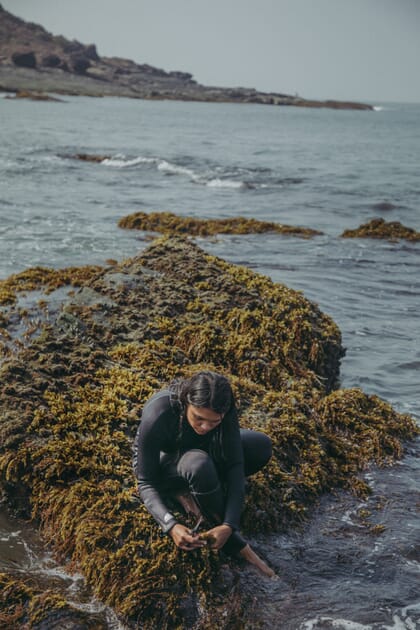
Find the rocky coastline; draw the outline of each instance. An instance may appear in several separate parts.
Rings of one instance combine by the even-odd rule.
[[[140,256],[119,262],[109,261],[108,266],[52,270],[37,268],[11,277],[0,285],[1,307],[0,487],[3,499],[16,514],[32,520],[56,557],[72,571],[81,571],[94,596],[113,608],[128,627],[165,628],[254,627],[250,610],[241,593],[241,565],[205,549],[190,555],[177,551],[170,539],[160,537],[157,526],[137,497],[131,465],[131,446],[144,400],[174,377],[188,374],[202,366],[221,371],[230,376],[237,395],[242,427],[257,427],[271,435],[275,453],[269,466],[251,480],[241,526],[247,534],[280,531],[302,522],[319,495],[338,486],[363,495],[369,488],[359,474],[369,463],[388,464],[403,454],[404,442],[417,433],[413,419],[396,412],[385,401],[356,389],[338,389],[340,360],[344,353],[337,324],[303,295],[254,272],[205,253],[186,236],[157,238]],[[44,593],[21,582],[15,574],[1,574],[0,622],[48,628],[49,620],[74,619],[77,612],[58,593]],[[20,300],[26,294],[24,310]]]
[[[361,110],[373,110],[369,104],[333,100],[319,101],[286,94],[261,92],[251,88],[240,87],[230,88],[202,85],[196,82],[190,73],[177,71],[170,72],[148,65],[117,57],[100,57],[94,44],[85,45],[75,40],[69,40],[62,36],[54,36],[39,25],[26,22],[3,9],[0,4],[0,92],[52,93],[64,95],[115,96],[153,100],[178,100],[206,102],[253,103],[269,105]]]

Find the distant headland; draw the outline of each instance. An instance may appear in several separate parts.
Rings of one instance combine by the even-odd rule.
[[[52,35],[40,25],[24,21],[4,9],[0,3],[0,91],[21,92],[29,95],[51,93],[69,95],[102,96],[116,96],[155,100],[175,100],[213,102],[255,103],[273,105],[343,109],[372,110],[373,106],[362,103],[331,100],[322,101],[305,99],[295,95],[261,92],[254,89],[241,87],[233,88],[206,86],[198,84],[190,73],[177,71],[168,72],[152,66],[117,57],[100,57],[94,44],[85,45],[75,40],[69,40],[60,35]]]

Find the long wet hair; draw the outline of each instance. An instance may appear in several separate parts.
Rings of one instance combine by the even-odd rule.
[[[225,420],[226,414],[235,407],[234,395],[229,380],[224,376],[218,373],[207,370],[203,371],[199,371],[189,378],[183,379],[178,379],[172,382],[169,387],[171,394],[171,403],[174,409],[179,413],[180,419],[178,441],[179,445],[181,443],[187,409],[190,404],[196,407],[206,408],[223,415],[222,421],[214,431],[212,438],[212,454],[214,458],[219,460],[224,458],[223,449],[223,436],[226,423],[228,419]]]

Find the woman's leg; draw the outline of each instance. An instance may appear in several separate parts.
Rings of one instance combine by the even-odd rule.
[[[252,430],[242,429],[240,431],[244,457],[244,465],[245,477],[248,477],[262,469],[268,462],[272,454],[272,447],[270,438],[262,432]]]

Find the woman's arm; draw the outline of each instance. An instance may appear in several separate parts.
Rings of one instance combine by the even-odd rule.
[[[146,507],[164,532],[169,534],[176,545],[183,550],[190,551],[205,544],[196,534],[192,534],[190,530],[182,524],[178,522],[165,503],[159,490],[160,472],[160,455],[164,444],[176,439],[176,420],[168,402],[168,398],[163,395],[158,395],[145,406],[135,440],[134,457],[134,467],[138,482],[139,493]]]
[[[168,405],[168,397],[158,395],[150,400],[145,406],[135,440],[134,447],[134,468],[138,483],[139,493],[146,507],[157,522],[165,534],[178,522],[163,500],[159,491],[160,471],[160,454],[162,450],[163,443],[171,438],[171,426],[173,422],[171,411]]]

